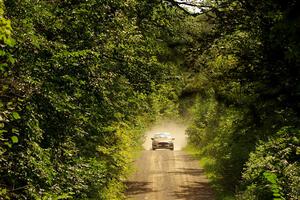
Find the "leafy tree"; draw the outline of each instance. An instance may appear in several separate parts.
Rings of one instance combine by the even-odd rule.
[[[186,73],[187,86],[183,92],[183,97],[193,94],[199,96],[194,109],[194,123],[188,131],[192,143],[200,148],[202,155],[208,157],[214,161],[214,172],[224,187],[233,192],[239,188],[244,173],[252,172],[242,172],[251,152],[259,154],[257,144],[266,143],[279,131],[286,126],[293,126],[295,130],[299,129],[299,106],[298,102],[299,86],[299,64],[298,59],[299,45],[299,14],[295,12],[299,5],[294,1],[281,2],[277,1],[205,1],[195,6],[202,9],[202,13],[193,13],[201,16],[194,18],[191,24],[198,24],[198,27],[205,26],[212,27],[212,31],[194,30],[192,40],[201,42],[195,42],[187,48],[188,53]],[[291,196],[290,190],[283,190],[282,196]],[[262,188],[266,182],[258,182],[257,188]],[[206,18],[210,19],[199,23],[200,18]],[[267,154],[276,153],[269,150]],[[283,137],[293,137],[288,134]],[[250,163],[255,162],[250,158]],[[287,168],[282,168],[280,173]],[[257,195],[263,197],[263,193]]]
[[[159,42],[159,38],[167,32],[167,28],[160,32],[155,22],[159,21],[163,27],[170,19],[163,19],[162,11],[172,10],[165,5],[153,4],[148,15],[141,17],[139,10],[150,5],[133,1],[122,2],[110,0],[76,1],[47,1],[24,0],[20,1],[4,1],[7,9],[6,16],[12,20],[13,36],[16,42],[11,51],[16,60],[10,64],[14,67],[9,72],[18,91],[16,100],[20,101],[11,112],[10,120],[3,128],[10,127],[14,134],[3,132],[5,141],[11,136],[11,141],[6,146],[1,144],[0,183],[4,188],[2,192],[9,199],[121,199],[124,187],[122,183],[127,174],[132,153],[141,140],[143,129],[159,115],[176,111],[176,100],[178,92],[178,85],[172,77],[178,73],[176,63],[165,57],[172,54],[166,43]],[[149,20],[148,27],[144,27],[138,20]],[[12,40],[7,39],[3,41],[8,46]],[[5,55],[9,60],[9,51],[5,51]],[[8,112],[6,106],[3,111]],[[12,85],[7,87],[11,90]],[[9,25],[7,31],[11,30]]]
[[[15,45],[15,41],[11,37],[12,33],[11,24],[9,20],[4,18],[4,14],[5,8],[3,2],[4,1],[0,1],[0,43],[1,47],[0,52],[0,73],[1,77],[0,82],[0,162],[2,163],[7,161],[5,155],[18,141],[19,130],[17,124],[20,119],[19,110],[20,99],[17,91],[18,87],[17,83],[13,80],[12,71],[11,65],[14,64],[15,60],[12,55],[11,49]],[[5,199],[9,198],[8,192],[8,188],[0,184],[0,196]],[[0,170],[1,174],[5,169],[4,166],[0,165]]]

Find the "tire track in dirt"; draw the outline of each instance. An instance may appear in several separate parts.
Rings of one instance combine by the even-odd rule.
[[[158,150],[154,151],[144,150],[136,163],[137,170],[129,179],[126,183],[128,187],[126,193],[127,199],[140,200],[214,200],[214,196],[212,190],[209,185],[208,179],[204,175],[203,169],[199,168],[198,161],[193,158],[182,151]]]

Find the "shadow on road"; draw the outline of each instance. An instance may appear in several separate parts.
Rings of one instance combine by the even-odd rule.
[[[150,188],[152,187],[150,186],[151,182],[147,182],[131,181],[126,181],[125,184],[127,188],[125,192],[125,195],[129,196],[143,194],[152,192],[156,192]]]
[[[214,200],[214,196],[212,190],[210,190],[210,187],[208,183],[206,182],[193,182],[188,185],[180,186],[180,190],[178,191],[174,191],[174,199],[178,199],[195,200]]]
[[[128,188],[125,193],[128,199],[141,200],[147,199],[148,200],[214,200],[215,198],[212,190],[209,184],[209,181],[206,177],[203,169],[199,168],[198,160],[188,155],[182,151],[173,151],[160,150],[156,151],[144,151],[141,157],[136,162],[136,166],[140,166],[134,175],[125,183]]]
[[[169,174],[180,175],[196,176],[200,176],[204,174],[204,170],[202,169],[185,168],[184,168],[179,168],[177,172],[177,170],[172,172],[168,172]]]

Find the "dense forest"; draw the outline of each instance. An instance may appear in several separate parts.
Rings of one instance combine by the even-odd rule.
[[[262,0],[211,0],[197,1],[149,0],[0,0],[0,199],[8,200],[13,199],[124,199],[124,181],[131,169],[131,163],[143,140],[143,133],[148,126],[161,118],[186,118],[190,123],[187,133],[189,137],[189,146],[197,151],[216,192],[220,194],[219,199],[287,199],[296,200],[300,198],[300,24],[299,2],[295,0],[280,1]]]

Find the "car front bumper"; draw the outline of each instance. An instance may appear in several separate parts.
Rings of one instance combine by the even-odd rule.
[[[155,149],[173,149],[174,148],[174,144],[173,143],[165,142],[160,142],[158,143],[152,144],[152,148]]]

